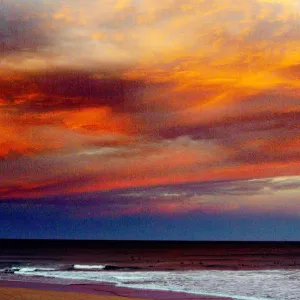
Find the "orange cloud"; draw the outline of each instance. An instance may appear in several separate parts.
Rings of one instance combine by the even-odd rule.
[[[3,15],[0,22],[4,53],[0,68],[0,168],[0,175],[6,177],[0,187],[12,195],[24,195],[96,190],[133,186],[218,179],[274,176],[299,174],[299,94],[299,31],[298,16],[300,7],[298,1],[244,0],[239,1],[159,0],[124,1],[106,0],[101,2],[89,0],[83,6],[81,1],[54,1],[49,6],[41,7],[24,4],[16,9],[7,1],[3,1],[9,17]],[[31,168],[34,164],[42,174]],[[165,210],[177,209],[171,206]]]

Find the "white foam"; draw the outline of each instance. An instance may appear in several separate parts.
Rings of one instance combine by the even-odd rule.
[[[21,274],[31,273],[38,272],[55,271],[60,270],[56,268],[58,267],[54,267],[36,266],[30,266],[26,267],[12,267],[11,270],[12,270],[16,273]]]
[[[34,272],[38,269],[35,267],[29,267],[15,268],[16,267],[12,268],[12,270],[16,270],[16,274],[18,272],[19,274],[23,273]]]
[[[100,270],[105,268],[105,265],[85,265],[75,264],[73,268],[75,269],[86,270],[98,270],[96,269]]]
[[[140,289],[146,289],[183,292],[211,296],[230,297],[237,300],[300,300],[300,294],[299,284],[300,280],[300,270],[270,270],[236,271],[212,270],[190,271],[136,271],[132,272],[118,271],[100,271],[95,269],[100,265],[94,265],[94,271],[89,265],[84,265],[88,271],[84,270],[80,265],[75,265],[80,267],[80,269],[65,271],[42,271],[36,267],[36,271],[24,271],[24,268],[14,273],[29,276],[40,276],[63,279],[81,282],[94,281],[115,283],[118,286],[135,288]]]

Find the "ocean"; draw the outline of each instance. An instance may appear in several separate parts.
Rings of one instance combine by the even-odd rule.
[[[189,294],[226,297],[238,300],[300,300],[300,243],[248,242],[178,242],[124,241],[56,241],[42,240],[38,241],[0,240],[0,280],[11,281],[69,284],[109,283],[121,287],[162,291],[184,292]]]

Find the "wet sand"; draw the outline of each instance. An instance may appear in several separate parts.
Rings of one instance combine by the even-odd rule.
[[[232,300],[231,298],[213,297],[176,292],[145,290],[141,290],[119,287],[109,284],[73,284],[69,285],[51,284],[30,282],[12,281],[0,281],[0,300],[36,300],[38,299],[49,300],[59,299],[68,300],[138,300],[142,299],[145,300],[149,299],[156,300]]]
[[[48,300],[54,300],[58,299],[71,300],[124,300],[124,297],[115,296],[99,295],[95,295],[79,293],[65,292],[50,291],[36,290],[29,289],[11,288],[0,288],[0,299],[3,300],[41,300],[39,299]],[[128,300],[143,300],[136,298],[125,298]]]

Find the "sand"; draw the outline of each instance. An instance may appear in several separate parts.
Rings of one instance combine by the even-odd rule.
[[[69,300],[145,300],[221,300],[233,300],[230,298],[216,297],[212,297],[182,293],[178,293],[163,291],[139,290],[116,287],[111,285],[103,284],[91,285],[93,284],[83,285],[69,285],[47,284],[24,282],[0,281],[0,300],[50,300],[58,299]]]
[[[50,291],[34,290],[30,289],[12,288],[0,288],[0,299],[3,300],[55,300],[59,299],[68,300],[125,300],[123,299],[130,300],[143,300],[140,298],[133,298],[118,296],[96,295],[86,294],[80,293],[64,292]]]

